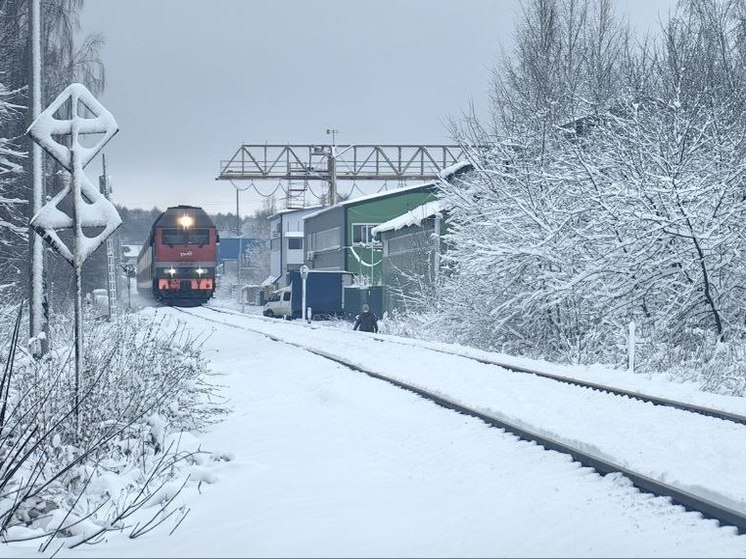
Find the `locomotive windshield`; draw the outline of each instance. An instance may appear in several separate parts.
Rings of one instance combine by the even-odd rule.
[[[192,244],[203,245],[209,243],[210,238],[208,229],[195,229],[188,232],[187,243]]]
[[[162,238],[164,244],[172,245],[177,244],[186,244],[186,233],[177,229],[164,229],[162,232]]]
[[[182,245],[186,244],[197,245],[203,245],[208,244],[210,240],[209,229],[196,229],[192,230],[174,229],[163,229],[162,234],[162,243],[169,245]]]

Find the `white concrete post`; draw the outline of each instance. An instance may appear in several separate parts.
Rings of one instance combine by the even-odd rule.
[[[29,304],[30,308],[29,319],[30,337],[37,340],[37,344],[32,349],[32,353],[36,358],[46,353],[48,345],[48,340],[43,340],[39,343],[41,333],[47,330],[46,319],[43,302],[44,296],[44,248],[43,239],[32,230],[31,235],[31,280]],[[41,0],[32,0],[31,5],[30,23],[32,72],[31,105],[31,121],[35,121],[41,113],[42,94],[41,79]],[[43,164],[42,148],[37,142],[32,142],[31,154],[33,183],[32,194],[32,217],[41,209],[44,199]]]
[[[306,321],[308,314],[307,315],[306,296],[306,285],[309,269],[305,264],[300,267],[300,273],[302,281],[302,320]]]

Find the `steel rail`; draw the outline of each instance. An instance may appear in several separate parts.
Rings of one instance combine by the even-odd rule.
[[[409,347],[429,350],[447,355],[465,358],[484,364],[495,366],[518,373],[529,374],[567,384],[629,398],[657,405],[676,409],[739,424],[746,425],[746,416],[736,413],[652,395],[623,389],[616,387],[590,381],[565,376],[518,365],[506,363],[495,359],[483,358],[437,348],[427,347],[386,338],[385,341]],[[237,316],[248,316],[244,314],[236,314],[224,310],[206,307],[215,312]],[[384,341],[384,338],[373,336],[375,340]]]
[[[623,389],[603,384],[538,370],[518,365],[505,363],[496,359],[482,358],[436,348],[426,347],[393,340],[385,340],[405,346],[426,349],[448,355],[469,359],[484,364],[496,366],[518,373],[529,374],[563,383],[600,391],[662,406],[668,407],[736,423],[746,425],[746,416],[731,412],[652,395]],[[381,342],[384,338],[373,337]]]
[[[178,308],[180,312],[211,322],[261,335],[271,340],[304,350],[355,371],[413,393],[442,407],[479,419],[488,425],[501,429],[514,435],[521,440],[532,442],[547,449],[566,454],[583,466],[592,468],[602,475],[618,473],[628,478],[640,491],[657,496],[670,498],[673,504],[678,504],[687,510],[700,513],[703,517],[716,520],[723,525],[735,526],[740,534],[746,534],[746,514],[709,499],[677,487],[664,483],[620,465],[548,437],[530,429],[515,424],[501,417],[484,413],[456,402],[416,385],[401,381],[367,369],[342,357],[295,342],[289,341],[257,329],[210,319]],[[217,309],[205,307],[212,311],[220,313]]]
[[[634,392],[613,386],[565,376],[560,374],[550,373],[484,357],[479,357],[432,347],[425,347],[392,340],[385,340],[393,343],[405,346],[431,350],[436,352],[472,360],[485,365],[492,365],[518,373],[523,373],[553,380],[564,383],[609,393],[619,396],[623,396],[644,402],[676,409],[746,425],[746,416],[731,412],[716,409],[653,395],[640,392]],[[374,339],[384,341],[383,337]]]

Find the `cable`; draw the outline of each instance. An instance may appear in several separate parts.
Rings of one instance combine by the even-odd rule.
[[[346,196],[345,199],[349,199],[351,196],[353,192],[356,187],[356,183],[355,185],[354,182],[352,187]]]
[[[256,185],[253,185],[255,190],[257,194],[265,198],[269,198],[273,197],[282,186],[282,185],[283,184],[279,183],[278,184],[272,192],[268,194],[265,194],[260,191]]]
[[[243,188],[236,185],[232,179],[229,179],[229,181],[234,188],[238,191],[245,191],[249,189],[253,186],[253,179],[250,184],[244,187]]]
[[[315,193],[311,187],[309,182],[308,187],[308,189],[311,194],[318,200],[320,201],[321,200],[325,197],[325,193],[320,194],[320,195]]]

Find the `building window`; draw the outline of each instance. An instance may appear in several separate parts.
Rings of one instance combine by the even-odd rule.
[[[402,235],[395,236],[389,239],[387,243],[388,247],[388,255],[394,255],[415,252],[418,247],[415,239],[416,237],[410,233]]]
[[[353,224],[352,228],[353,236],[352,241],[354,245],[360,245],[381,244],[373,238],[372,229],[379,224]]]
[[[321,251],[336,249],[341,248],[340,237],[340,227],[335,227],[330,229],[309,234],[309,243],[308,250]]]
[[[270,245],[272,253],[273,252],[278,251],[280,248],[280,239],[278,238],[273,238]]]
[[[409,233],[403,233],[394,234],[387,239],[386,243],[386,256],[390,256],[411,253],[425,253],[435,248],[431,239],[432,229],[424,229],[418,228]]]
[[[291,250],[298,250],[303,248],[303,239],[301,238],[288,238],[288,249]]]

